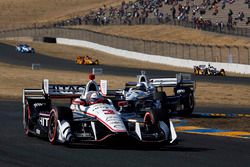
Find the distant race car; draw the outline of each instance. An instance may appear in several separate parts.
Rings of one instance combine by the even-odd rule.
[[[225,75],[225,70],[223,69],[218,70],[214,67],[209,64],[208,66],[204,65],[194,66],[194,74],[197,75],[206,75],[221,76],[225,76],[226,74]]]
[[[33,48],[26,44],[20,44],[16,46],[16,51],[23,53],[34,53],[35,52],[34,48]]]
[[[52,144],[59,143],[67,144],[74,143],[95,143],[103,141],[107,139],[117,139],[112,142],[127,140],[142,143],[155,143],[170,144],[175,143],[177,137],[175,129],[172,122],[169,118],[163,118],[159,117],[155,109],[145,108],[145,113],[137,113],[136,110],[126,110],[127,101],[118,101],[119,111],[114,107],[113,102],[106,95],[110,93],[107,87],[107,81],[101,81],[100,86],[94,81],[94,76],[93,74],[89,76],[90,80],[86,85],[51,85],[48,80],[44,80],[42,89],[23,89],[23,121],[24,131],[26,135],[34,135],[47,138]],[[54,103],[55,98],[65,99],[71,102],[67,105],[58,106],[58,102]]]
[[[154,78],[148,79],[144,73],[138,76],[138,82],[127,82],[124,89],[117,90],[113,92],[113,101],[118,101],[122,98],[128,102],[129,106],[128,110],[136,110],[143,113],[147,107],[148,108],[157,109],[160,116],[163,117],[168,117],[168,113],[176,113],[184,115],[188,115],[192,113],[194,109],[195,103],[194,95],[195,87],[195,81],[191,80],[191,76],[187,74],[177,74],[175,78]],[[173,87],[173,92],[167,92],[165,89]]]
[[[76,64],[91,65],[99,65],[99,60],[97,59],[93,60],[95,59],[93,59],[89,56],[77,56],[76,60]]]

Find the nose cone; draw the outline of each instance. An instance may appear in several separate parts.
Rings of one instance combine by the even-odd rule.
[[[127,132],[126,128],[123,122],[118,113],[114,108],[107,104],[97,104],[90,107],[89,113],[96,116],[98,120],[102,123],[109,129],[113,132]]]

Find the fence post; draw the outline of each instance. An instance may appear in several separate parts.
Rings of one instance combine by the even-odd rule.
[[[165,42],[161,41],[161,46],[162,52],[162,56],[165,56]]]
[[[179,57],[178,56],[178,45],[179,44],[175,43],[175,58]]]
[[[211,62],[215,61],[214,60],[213,47],[212,45],[207,45],[210,47],[211,51]]]
[[[247,51],[247,63],[249,66],[250,62],[250,49],[248,47],[244,46],[244,47]]]
[[[189,55],[188,59],[192,58],[191,57],[191,44],[188,44],[189,48]]]
[[[172,57],[171,52],[171,48],[172,42],[170,42],[169,45],[169,56]]]
[[[185,48],[186,44],[184,42],[182,45],[182,57],[184,60],[185,56]]]
[[[204,60],[203,61],[207,60],[206,59],[206,51],[205,53],[206,48],[205,50],[206,46],[204,45],[203,44],[204,54]]]
[[[235,46],[237,49],[237,51],[238,55],[237,53],[238,58],[238,62],[240,65],[240,47],[239,46]]]
[[[159,49],[158,45],[159,47],[159,42],[155,41],[154,40],[155,51],[154,55],[160,55],[159,51],[160,53]]]
[[[122,38],[123,37],[117,36],[117,40],[116,38],[117,42],[116,40],[117,46],[118,49],[123,49],[121,44]]]
[[[149,51],[148,49],[148,54],[153,54],[151,53],[152,49],[152,44],[150,40],[148,42],[148,47]]]
[[[250,64],[250,49],[248,47],[248,64]]]
[[[146,40],[142,39],[143,47],[143,53],[147,53],[146,50],[146,46],[145,41]]]
[[[228,63],[232,63],[233,60],[232,59],[231,51],[231,47],[227,45],[226,46],[228,49]]]
[[[194,45],[196,49],[196,60],[198,60],[198,51],[199,45]]]
[[[222,62],[222,56],[221,53],[222,55],[221,51],[221,47],[220,46],[216,46],[219,48],[219,62]]]

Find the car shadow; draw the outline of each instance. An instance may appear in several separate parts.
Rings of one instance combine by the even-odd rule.
[[[152,144],[132,143],[119,143],[115,142],[111,143],[89,143],[73,144],[65,146],[71,149],[99,149],[122,150],[126,150],[145,151],[160,151],[187,152],[201,152],[213,150],[214,149],[211,149],[203,147],[188,147],[181,145],[183,144],[178,144],[178,142],[174,144],[165,144],[165,145],[157,143]]]

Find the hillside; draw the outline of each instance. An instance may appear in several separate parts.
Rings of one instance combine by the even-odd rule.
[[[245,46],[250,47],[250,39],[242,37],[225,35],[223,34],[218,34],[194,29],[175,26],[163,25],[144,25],[128,26],[122,25],[124,26],[90,26],[82,25],[80,26],[73,26],[72,28],[86,29],[107,34],[111,34],[121,36],[134,38],[148,40],[165,41],[181,43],[203,44],[206,45],[230,45]]]
[[[104,4],[104,0],[6,0],[8,1],[0,0],[0,12],[1,10],[0,19],[0,29],[3,28],[21,27],[26,25],[26,26],[35,22],[38,23],[58,20],[59,19],[68,18],[80,14],[82,15],[91,9],[94,9],[98,8]],[[113,5],[119,4],[122,0],[105,0],[105,4],[115,4]]]

